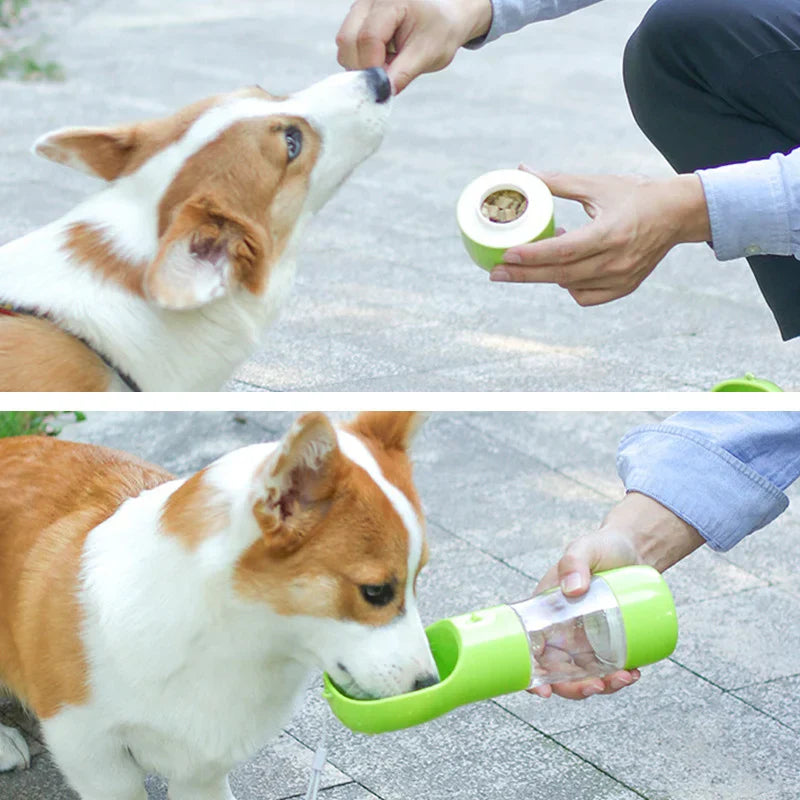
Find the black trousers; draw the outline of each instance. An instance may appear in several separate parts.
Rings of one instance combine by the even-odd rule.
[[[624,81],[632,112],[643,132],[679,173],[733,163],[763,159],[777,152],[786,153],[800,146],[800,0],[657,0],[627,44],[624,59]],[[800,336],[800,261],[791,256],[754,256],[747,259],[785,340]]]

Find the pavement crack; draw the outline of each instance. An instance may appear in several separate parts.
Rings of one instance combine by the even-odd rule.
[[[585,764],[604,775],[617,784],[623,787],[644,800],[650,800],[647,796],[628,784],[618,778],[608,771],[586,758],[576,751],[556,739],[551,735],[540,729],[515,713],[504,707],[492,700],[491,702],[500,709],[538,733],[546,739],[560,748],[568,752]]]

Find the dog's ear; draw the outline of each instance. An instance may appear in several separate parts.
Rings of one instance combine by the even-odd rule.
[[[108,181],[114,180],[122,174],[137,146],[136,128],[131,125],[114,127],[71,127],[58,129],[42,136],[34,143],[33,150],[37,155]]]
[[[296,550],[328,511],[335,487],[341,457],[334,428],[324,413],[314,412],[303,415],[295,422],[276,450],[266,461],[256,478],[256,499],[252,510],[263,535],[269,552],[275,555],[287,554]]]
[[[265,227],[234,212],[218,199],[201,196],[191,198],[178,208],[161,239],[158,253],[146,271],[144,283],[147,295],[162,307],[174,310],[198,308],[222,296],[233,286],[241,286],[256,294],[263,289],[267,260],[271,251],[271,239]]]
[[[396,411],[366,411],[360,413],[348,426],[354,433],[379,441],[386,450],[398,449],[404,451],[408,450],[420,429],[429,416],[428,412]]]

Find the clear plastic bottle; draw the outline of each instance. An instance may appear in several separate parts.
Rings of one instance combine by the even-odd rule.
[[[666,655],[674,648],[677,635],[674,607],[669,596],[664,597],[664,585],[660,577],[648,568],[628,568],[594,576],[586,593],[578,598],[567,598],[559,589],[544,593],[510,606],[518,616],[528,636],[531,662],[531,688],[540,685],[603,676],[620,669],[639,666]],[[660,649],[657,653],[641,653],[641,645],[654,640]],[[630,584],[630,575],[643,580],[637,584]]]

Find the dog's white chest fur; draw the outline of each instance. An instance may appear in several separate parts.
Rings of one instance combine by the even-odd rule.
[[[215,553],[187,552],[177,540],[159,534],[153,524],[162,501],[177,485],[170,482],[125,503],[117,513],[90,533],[84,553],[81,600],[86,612],[84,637],[90,669],[90,702],[79,708],[67,708],[43,724],[47,739],[61,744],[78,730],[105,731],[109,741],[123,741],[141,767],[179,780],[207,772],[226,773],[231,764],[246,758],[285,726],[309,681],[309,668],[292,659],[278,615],[262,604],[250,607],[232,594],[225,569],[220,572]],[[105,748],[87,747],[86,760],[109,758]]]

